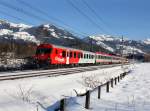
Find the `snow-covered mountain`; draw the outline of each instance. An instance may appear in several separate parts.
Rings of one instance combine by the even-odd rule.
[[[123,48],[123,53],[126,54],[144,54],[148,52],[149,54],[150,50],[150,39],[145,40],[141,41],[129,40],[128,38],[124,38],[123,42],[121,37],[116,37],[109,35],[97,35],[95,36],[90,36],[86,38],[84,38],[84,40],[90,43],[92,41],[93,44],[101,45],[100,46],[105,48],[106,49],[111,51],[115,53],[120,53],[120,52]]]
[[[112,52],[114,52],[114,49],[107,45],[108,44],[106,44],[102,42],[106,40],[105,39],[104,36],[100,37],[89,36],[89,37],[83,39],[86,41],[86,42],[98,45]],[[107,40],[109,41],[113,41],[112,38],[108,37]]]
[[[59,43],[63,45],[68,44],[76,39],[76,36],[75,36],[71,33],[70,32],[63,29],[57,27],[53,25],[49,24],[42,25],[38,26],[31,26],[23,24],[17,24],[2,20],[0,20],[0,42],[7,41],[7,42],[11,42],[12,40],[16,42],[23,42],[27,43],[30,42],[38,44],[41,42],[50,42],[54,43],[59,44]]]
[[[24,41],[38,43],[39,41],[35,38],[36,37],[32,35],[25,31],[23,31],[29,28],[30,28],[32,27],[24,24],[17,24],[5,21],[2,21],[1,19],[0,24],[0,39],[5,39],[7,41],[15,40],[16,41],[21,41],[19,40],[26,42]]]
[[[0,20],[0,55],[1,57],[1,53],[5,52],[6,54],[10,52],[13,53],[18,56],[19,55],[21,55],[21,57],[30,56],[35,54],[35,50],[37,45],[41,43],[51,43],[68,47],[76,48],[86,50],[91,50],[91,46],[89,46],[89,44],[84,41],[77,36],[70,32],[64,29],[51,24],[47,24],[36,26],[31,26],[23,24],[19,24],[8,22],[9,21]],[[108,51],[104,48],[102,48],[98,46],[97,45],[94,49],[105,51]]]
[[[23,24],[19,24],[8,22],[9,21],[0,20],[0,52],[7,51],[5,52],[15,51],[20,54],[23,53],[22,50],[27,50],[28,52],[27,56],[28,55],[33,55],[35,52],[35,46],[41,43],[51,43],[59,45],[81,49],[85,50],[94,51],[110,52],[115,53],[120,53],[120,48],[124,48],[124,54],[130,54],[134,52],[134,54],[139,54],[137,53],[143,54],[149,52],[150,52],[150,39],[145,40],[141,41],[129,40],[126,38],[124,38],[124,44],[122,44],[122,40],[120,37],[116,37],[109,35],[102,35],[90,36],[83,39],[80,39],[80,38],[69,31],[51,24],[44,24],[37,26],[31,26]],[[17,48],[12,50],[12,43],[16,45]],[[23,54],[26,55],[26,54],[27,53]],[[28,47],[27,49],[25,48]]]

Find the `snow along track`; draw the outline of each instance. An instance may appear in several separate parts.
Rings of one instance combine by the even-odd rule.
[[[97,66],[81,67],[70,68],[60,69],[46,70],[38,71],[34,71],[20,72],[6,73],[0,74],[0,81],[7,80],[11,80],[25,78],[33,77],[42,76],[50,76],[48,77],[53,76],[65,75],[72,74],[82,72],[97,70],[103,68],[108,68],[118,66],[120,65],[118,64],[113,65],[115,64],[111,65],[101,65]]]

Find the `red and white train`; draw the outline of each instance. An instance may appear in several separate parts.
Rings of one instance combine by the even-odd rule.
[[[60,46],[55,45],[51,44],[41,44],[37,47],[36,54],[34,57],[38,63],[39,64],[59,65],[79,65],[96,64],[115,64],[123,62],[127,62],[127,60],[128,59],[117,56],[112,55],[99,52],[94,53],[94,52],[87,51],[71,48]]]

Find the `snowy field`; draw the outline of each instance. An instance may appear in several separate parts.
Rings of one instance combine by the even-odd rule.
[[[110,89],[110,93],[106,93],[106,89],[104,88],[102,88],[101,100],[100,98],[98,101],[97,96],[97,91],[95,91],[92,93],[91,94],[91,100],[90,111],[146,111],[150,111],[150,92],[149,94],[150,88],[150,72],[149,67],[150,69],[150,63],[143,63],[136,65],[136,66],[129,75],[126,76],[118,85],[113,88]],[[84,109],[85,99],[85,97],[79,98],[79,97],[77,98],[72,98],[70,104],[68,102],[67,111],[89,111]]]
[[[60,99],[65,98],[70,98],[67,107],[67,111],[86,111],[84,108],[84,97],[76,97],[76,93],[75,93],[74,89],[80,93],[84,93],[87,90],[107,81],[111,79],[109,78],[115,77],[124,71],[134,67],[132,65],[129,67],[121,68],[121,66],[110,68],[102,69],[94,71],[84,72],[76,74],[62,76],[52,77],[40,77],[24,79],[4,81],[0,81],[0,111],[53,111],[57,106]],[[148,92],[149,90],[150,82],[148,73],[150,73],[148,70],[150,64],[138,64],[135,68],[130,75],[126,76],[124,80],[122,80],[113,90],[112,88],[110,93],[105,93],[105,90],[102,90],[102,99],[97,101],[97,91],[93,92],[91,97],[91,110],[96,111],[118,111],[120,107],[126,111],[132,111],[129,106],[134,109],[133,104],[141,108],[147,108],[149,97],[150,97]],[[87,86],[89,85],[85,79],[89,79],[95,82],[94,83],[93,86]],[[142,111],[148,111],[147,109]],[[118,108],[116,109],[113,108]]]

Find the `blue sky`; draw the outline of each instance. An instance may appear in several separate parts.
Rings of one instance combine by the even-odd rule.
[[[150,35],[150,13],[149,15],[150,7],[150,0],[84,0],[94,10],[101,19],[98,19],[88,7],[87,9],[87,7],[82,0],[70,0],[71,2],[85,14],[89,16],[90,18],[96,25],[90,22],[86,17],[81,14],[68,2],[69,0],[0,0],[0,18],[3,19],[13,22],[18,23],[23,22],[21,23],[36,25],[49,23],[53,23],[58,25],[64,27],[69,30],[73,30],[75,32],[82,34],[94,35],[101,34],[109,34],[117,36],[119,36],[123,35],[128,38],[131,39],[139,40],[148,38]],[[24,1],[28,4],[30,4],[28,6],[18,1]],[[9,7],[15,7],[15,11],[14,9],[10,9]],[[96,26],[97,25],[101,27],[100,28]],[[10,4],[9,6],[6,4]],[[36,7],[36,11],[34,10]],[[63,24],[67,24],[67,26],[65,25]],[[16,18],[13,17],[18,17]]]

